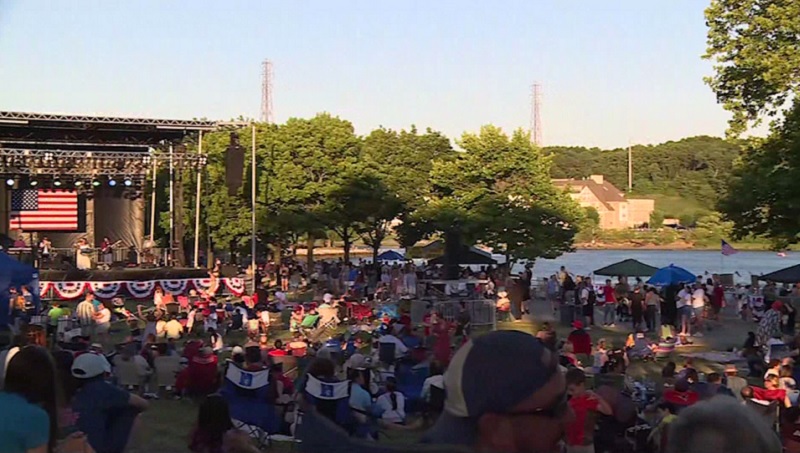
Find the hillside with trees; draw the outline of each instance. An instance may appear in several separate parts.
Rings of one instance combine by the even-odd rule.
[[[633,195],[652,197],[656,199],[657,216],[680,218],[682,223],[692,225],[699,219],[715,210],[720,197],[725,194],[735,159],[739,156],[740,147],[738,143],[714,137],[700,136],[654,145],[632,145],[633,177]],[[628,150],[622,149],[602,150],[598,148],[572,147],[548,147],[543,150],[552,158],[551,174],[552,178],[583,178],[593,174],[600,174],[621,190],[626,190],[628,181],[627,168]]]

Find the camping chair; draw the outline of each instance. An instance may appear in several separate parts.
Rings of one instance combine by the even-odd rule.
[[[175,356],[161,356],[154,359],[154,369],[155,367],[157,381],[159,388],[163,387],[170,391],[175,385],[176,377],[180,369],[180,363],[181,357]]]
[[[444,409],[445,399],[446,396],[444,388],[431,385],[429,399],[426,406],[426,418],[432,421],[440,415]]]
[[[305,386],[304,393],[306,399],[310,404],[316,408],[319,413],[333,421],[338,425],[350,431],[353,422],[349,405],[350,382],[346,381],[330,382],[323,381],[308,373]]]
[[[396,344],[387,342],[379,342],[379,346],[378,355],[379,361],[388,367],[392,366],[396,360]]]
[[[338,317],[338,311],[336,307],[325,307],[323,308],[319,308],[318,310],[320,317],[319,325],[324,325],[333,323],[333,326],[337,325],[340,321]]]
[[[401,392],[406,398],[406,413],[415,412],[424,410],[424,405],[421,399],[422,388],[426,379],[430,375],[430,370],[427,365],[415,366],[410,366],[407,364],[401,364],[396,367],[395,377],[397,384],[397,390]]]
[[[117,384],[130,390],[136,387],[140,384],[136,366],[132,360],[127,361],[123,360],[121,356],[114,357],[114,374],[117,380]]]
[[[181,312],[184,312],[188,313],[191,309],[190,305],[190,301],[188,297],[184,295],[182,295],[177,297],[177,301]]]
[[[280,420],[276,414],[275,406],[269,402],[269,370],[247,371],[228,361],[224,381],[220,394],[229,404],[231,417],[235,427],[247,433],[258,442],[260,449],[269,446],[269,436],[278,432],[280,425]]]

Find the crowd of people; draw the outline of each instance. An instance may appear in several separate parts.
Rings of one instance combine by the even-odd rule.
[[[250,372],[269,372],[268,403],[280,409],[279,433],[303,438],[305,451],[324,451],[324,440],[344,429],[349,438],[377,440],[381,430],[424,431],[423,443],[475,448],[481,451],[554,451],[561,446],[575,453],[650,448],[659,451],[708,451],[710,437],[733,452],[781,450],[778,431],[787,451],[800,451],[800,415],[794,363],[792,357],[765,357],[790,333],[785,304],[773,300],[743,349],[759,382],[745,381],[734,367],[704,376],[688,360],[680,370],[670,361],[657,384],[638,382],[626,373],[630,361],[657,359],[661,345],[648,342],[646,331],[683,342],[704,333],[725,302],[715,281],[662,291],[620,278],[597,289],[588,278],[573,277],[565,270],[547,281],[545,295],[556,311],[569,312],[573,330],[562,342],[549,322],[535,336],[507,330],[472,336],[470,311],[463,302],[448,317],[431,305],[420,323],[412,323],[409,306],[400,303],[422,289],[419,283],[435,271],[410,265],[374,267],[320,262],[309,275],[298,263],[288,262],[255,276],[263,283],[275,282],[275,291],[260,289],[237,300],[193,293],[175,297],[158,289],[151,304],[129,311],[121,300],[100,302],[90,293],[73,309],[61,302],[50,305],[44,325],[30,324],[21,316],[14,344],[0,355],[3,381],[0,403],[15,409],[0,416],[0,451],[118,452],[135,443],[139,414],[153,404],[147,400],[166,397],[198,401],[198,414],[187,445],[191,451],[208,452],[257,452],[258,442],[232,415],[226,398],[219,395],[228,365]],[[464,273],[471,282],[462,292],[496,297],[498,311],[520,319],[536,301],[530,266],[519,277],[492,267]],[[322,383],[347,383],[349,418],[345,422],[312,405],[307,386],[311,377]],[[632,333],[624,347],[606,339],[592,340],[596,309],[600,309],[603,327],[630,322]],[[162,357],[176,358],[174,386],[160,389],[157,370]],[[291,303],[287,294],[305,285],[315,290],[313,302]],[[135,390],[121,387],[119,370],[126,367],[136,371]],[[723,427],[706,420],[722,408],[735,417]],[[786,342],[786,356],[800,356],[794,343]],[[748,422],[748,439],[727,430],[741,429]],[[667,315],[670,293],[674,292],[675,314]],[[423,377],[410,388],[408,375],[421,372]],[[317,427],[313,433],[297,433],[301,424]],[[384,300],[393,302],[397,311],[382,310]],[[298,416],[323,418],[319,426]],[[291,337],[274,338],[285,326]],[[676,325],[665,336],[663,327],[670,322]],[[290,282],[295,273],[300,277],[297,287]]]

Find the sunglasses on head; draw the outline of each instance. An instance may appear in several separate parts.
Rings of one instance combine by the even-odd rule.
[[[533,410],[517,411],[507,413],[504,415],[515,416],[536,416],[555,419],[561,418],[566,413],[569,408],[569,403],[568,405],[569,398],[568,394],[565,392],[560,394],[558,398],[548,407],[532,409]]]

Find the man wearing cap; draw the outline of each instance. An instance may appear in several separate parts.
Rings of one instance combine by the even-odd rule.
[[[461,445],[488,452],[532,452],[541,453],[557,451],[566,426],[574,418],[567,402],[565,378],[559,369],[556,355],[537,338],[519,331],[494,331],[467,343],[455,353],[444,379],[445,390],[447,394],[444,411],[431,431],[422,439],[429,444]]]
[[[730,364],[725,366],[725,374],[726,386],[733,392],[734,396],[742,402],[745,401],[741,394],[741,390],[749,385],[747,380],[737,375],[738,370],[735,364]]]
[[[111,366],[103,356],[95,353],[85,353],[75,358],[71,368],[71,373],[78,381],[78,389],[73,401],[72,408],[77,417],[77,428],[86,434],[89,444],[96,453],[116,453],[124,451],[130,440],[134,424],[139,413],[148,408],[148,401],[113,385],[104,380],[111,371]]]

